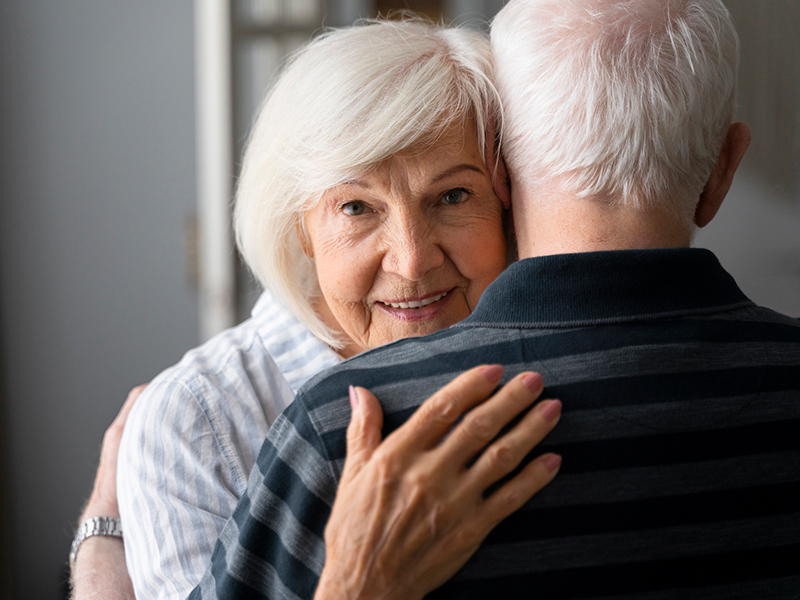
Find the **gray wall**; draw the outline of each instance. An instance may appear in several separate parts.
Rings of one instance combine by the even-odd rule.
[[[794,317],[800,317],[800,44],[796,38],[800,27],[800,3],[795,0],[775,0],[756,2],[749,0],[724,0],[735,20],[741,43],[740,90],[738,118],[751,124],[752,143],[738,173],[732,189],[714,221],[697,236],[696,245],[712,249],[739,283],[745,293],[759,303]]]
[[[146,381],[196,343],[197,303],[184,269],[182,230],[194,207],[194,133],[192,1],[18,0],[0,3],[0,315],[2,386],[0,397],[6,464],[0,466],[11,510],[12,563],[16,598],[49,600],[62,597],[61,584],[75,520],[90,488],[102,434],[131,386]]]

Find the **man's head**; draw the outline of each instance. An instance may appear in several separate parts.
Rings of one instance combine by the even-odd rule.
[[[626,209],[662,211],[689,227],[711,217],[697,218],[698,202],[719,165],[722,149],[731,145],[736,155],[746,150],[746,125],[730,128],[735,102],[739,44],[729,13],[720,0],[512,0],[494,19],[491,36],[497,63],[497,83],[505,108],[504,152],[511,174],[515,200],[521,196],[528,202],[548,202],[556,194]],[[741,155],[724,158],[725,168],[736,167]],[[731,183],[720,180],[725,193]]]

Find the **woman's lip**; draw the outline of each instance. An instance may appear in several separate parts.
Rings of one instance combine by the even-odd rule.
[[[419,309],[434,303],[445,297],[451,290],[447,290],[412,299],[408,299],[393,301],[377,301],[390,308],[397,309]]]
[[[396,308],[388,304],[381,301],[376,302],[376,306],[383,312],[387,313],[400,320],[417,322],[424,321],[434,318],[448,305],[453,296],[452,292],[454,288],[450,290],[429,296],[423,299],[438,298],[432,302],[418,308]],[[404,303],[412,301],[401,301]],[[401,304],[399,302],[391,304]]]

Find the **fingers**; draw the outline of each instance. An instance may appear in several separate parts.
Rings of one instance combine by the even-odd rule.
[[[533,449],[553,429],[560,419],[561,409],[561,402],[557,400],[548,400],[540,403],[530,411],[509,431],[485,450],[470,469],[466,483],[480,493],[506,475],[512,472]]]
[[[451,430],[456,422],[470,409],[486,400],[497,387],[503,372],[503,367],[499,365],[483,365],[464,372],[425,401],[405,424],[387,438],[387,443],[398,444],[419,449],[428,449],[437,445]]]
[[[443,459],[460,467],[470,461],[496,437],[505,426],[526,409],[531,406],[543,390],[543,381],[541,376],[535,373],[525,372],[516,376],[487,401],[470,412],[442,445]],[[499,460],[506,460],[505,444],[497,449]],[[519,462],[521,456],[505,474],[513,469]]]
[[[370,458],[380,444],[382,439],[383,414],[380,404],[373,394],[366,389],[350,386],[351,418],[347,431],[346,441],[347,445],[347,454],[342,479],[349,479],[355,476]]]
[[[530,463],[510,481],[506,483],[484,502],[478,517],[483,520],[487,533],[501,521],[520,508],[534,495],[551,482],[558,472],[561,464],[561,457],[556,454],[545,454],[538,457]]]

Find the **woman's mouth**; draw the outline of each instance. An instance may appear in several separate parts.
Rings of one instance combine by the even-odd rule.
[[[375,304],[385,313],[390,314],[396,319],[412,322],[426,321],[433,319],[438,318],[450,303],[453,296],[452,289],[423,298],[418,298],[413,300],[383,301],[379,301]]]
[[[434,303],[440,300],[446,296],[447,292],[419,300],[396,302],[398,303],[386,302],[381,303],[391,308],[400,309],[417,309]]]

